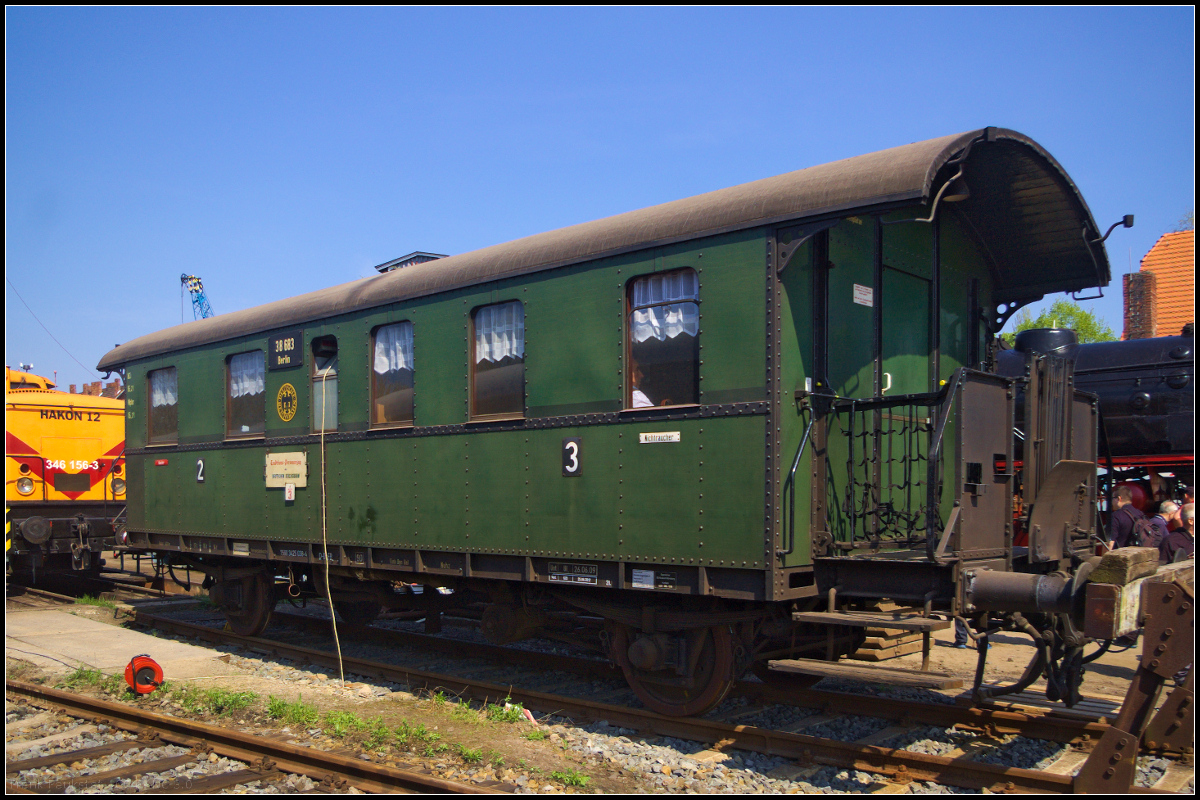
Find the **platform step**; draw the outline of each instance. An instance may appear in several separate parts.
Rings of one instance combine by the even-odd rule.
[[[919,688],[949,689],[962,688],[964,684],[963,680],[947,673],[913,670],[857,663],[819,661],[811,659],[769,661],[769,669],[778,672],[811,675]]]
[[[904,615],[895,615],[887,613],[843,612],[795,612],[791,615],[794,621],[830,625],[915,631],[934,631],[950,628],[951,621],[919,616],[914,614]]]
[[[862,648],[849,656],[852,660],[871,662],[876,662],[914,653],[921,652],[923,644],[919,641],[915,641],[878,649]]]
[[[1118,715],[1124,698],[1094,697],[1084,697],[1073,708],[1068,708],[1060,702],[1050,701],[1045,696],[1044,691],[1035,689],[988,699],[983,702],[982,706],[998,710],[1013,711],[1025,713],[1039,713],[1071,718],[1113,720]],[[971,693],[965,693],[961,698],[969,698]]]

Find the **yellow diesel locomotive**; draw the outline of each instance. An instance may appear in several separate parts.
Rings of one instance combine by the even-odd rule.
[[[115,532],[124,518],[126,485],[124,457],[125,437],[125,403],[119,383],[86,385],[81,393],[60,391],[48,378],[5,366],[6,487],[6,559],[9,573],[36,580],[39,571],[97,571],[101,565],[100,552],[113,546]]]

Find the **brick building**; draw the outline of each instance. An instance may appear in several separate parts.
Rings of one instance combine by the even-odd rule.
[[[100,381],[95,382],[82,385],[78,392],[75,384],[69,385],[69,393],[110,398],[118,398],[122,397],[123,387],[120,379],[118,378],[106,384]]]
[[[1185,325],[1195,323],[1195,281],[1194,230],[1165,233],[1141,261],[1139,272],[1124,276],[1124,324],[1123,339],[1133,339],[1180,335]]]

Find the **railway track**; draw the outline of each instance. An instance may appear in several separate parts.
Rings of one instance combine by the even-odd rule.
[[[6,596],[6,610],[37,610],[65,606],[74,604],[76,598],[69,596],[23,586],[9,586]]]
[[[744,699],[744,705],[710,715],[710,719],[676,719],[616,704],[518,688],[504,683],[357,658],[344,658],[346,672],[409,685],[413,690],[443,691],[464,698],[485,701],[507,696],[536,712],[564,717],[576,723],[603,721],[647,734],[711,743],[711,753],[739,750],[795,760],[783,777],[802,776],[824,766],[858,770],[877,776],[884,791],[897,791],[914,780],[973,789],[999,791],[1062,792],[1071,790],[1071,776],[1108,727],[1107,720],[1061,717],[1043,711],[963,707],[742,681],[733,692]],[[607,662],[372,627],[343,625],[354,640],[393,647],[398,645],[457,658],[494,661],[512,667],[564,673],[621,684],[620,672]],[[245,637],[200,624],[135,610],[135,622],[174,634],[216,644],[237,645],[257,653],[328,668],[337,668],[334,654],[277,639]],[[1011,734],[1072,745],[1057,761],[1041,771],[973,762],[971,757]],[[937,756],[897,750],[875,744],[919,725],[939,726],[978,736],[978,741]],[[804,730],[847,716],[882,718],[891,724],[859,740],[842,742],[804,734]],[[774,704],[813,709],[812,715],[779,729],[738,723],[753,718]],[[276,611],[275,621],[301,630],[305,644],[312,644],[312,635],[327,633],[329,620],[316,616]],[[1186,786],[1195,771],[1186,761],[1174,762],[1155,788],[1164,789]],[[62,603],[72,598],[39,591],[40,595]]]
[[[750,703],[738,712],[738,717],[751,716],[773,703],[820,709],[822,714],[843,714],[878,717],[899,722],[960,728],[994,737],[1013,734],[1083,746],[1098,739],[1109,726],[1104,718],[1061,717],[1036,711],[999,710],[984,707],[966,708],[949,705],[852,694],[783,684],[776,686],[755,682],[740,681],[730,694],[746,698]],[[549,671],[561,671],[589,678],[623,680],[620,670],[609,662],[558,654],[533,652],[507,647],[445,638],[432,635],[359,626],[343,626],[342,630],[352,630],[354,639],[388,645],[399,644],[414,647],[424,652],[436,652],[463,658],[482,658]],[[273,618],[279,622],[315,633],[328,631],[328,620],[309,615],[276,612]],[[139,616],[139,620],[153,625],[163,617]]]
[[[137,738],[125,738],[82,750],[70,750],[46,756],[6,762],[6,793],[62,793],[72,786],[78,789],[156,773],[178,774],[179,770],[209,759],[211,754],[241,763],[241,768],[199,777],[177,776],[154,789],[160,793],[210,793],[257,782],[271,782],[287,775],[303,775],[316,782],[323,791],[339,791],[353,787],[370,793],[493,793],[514,788],[497,782],[474,785],[440,779],[430,774],[364,761],[349,754],[302,746],[276,736],[250,733],[142,710],[125,703],[112,702],[19,681],[6,680],[8,699],[39,706],[58,708],[75,717],[92,720],[117,730],[135,734]],[[154,750],[171,744],[187,752],[98,772],[51,780],[38,779],[37,771],[69,763],[77,773],[99,758],[135,748]]]
[[[782,702],[785,690],[748,683],[742,689],[756,700],[727,719],[671,718],[641,709],[520,688],[515,686],[347,656],[342,660],[347,673],[408,685],[415,690],[440,691],[463,698],[485,702],[507,697],[538,713],[567,718],[577,723],[599,721],[653,735],[712,744],[711,751],[739,750],[795,760],[796,774],[825,766],[862,771],[877,776],[882,787],[901,788],[915,780],[969,789],[1011,792],[1071,792],[1073,771],[1085,760],[1090,745],[1108,728],[1104,723],[1070,719],[1050,720],[1019,712],[959,708],[811,690],[785,701],[814,706],[818,713],[785,731],[737,723],[755,713],[758,702]],[[136,621],[171,633],[215,643],[240,645],[254,652],[327,668],[337,668],[337,658],[333,653],[275,640],[242,636],[200,625],[138,612]],[[1049,738],[1077,745],[1048,769],[1038,770],[1002,766],[970,760],[971,755],[984,749],[987,740],[1010,733]],[[941,756],[874,745],[916,724],[955,725],[982,733],[982,746],[972,744]],[[842,714],[882,715],[899,722],[858,741],[843,742],[806,734],[802,731]],[[565,670],[573,666],[563,658],[529,653],[543,663],[542,668]],[[420,643],[446,653],[436,637],[421,637]],[[498,655],[476,644],[470,644],[470,656]],[[592,675],[599,668],[583,659],[570,659]],[[505,657],[521,652],[499,647]],[[391,638],[392,632],[377,631]]]

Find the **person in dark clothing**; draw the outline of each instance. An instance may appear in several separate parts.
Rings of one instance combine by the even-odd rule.
[[[1178,520],[1179,508],[1173,501],[1165,501],[1160,504],[1158,513],[1149,520],[1153,530],[1152,534],[1141,542],[1141,546],[1160,548],[1167,539],[1170,533],[1170,523]]]
[[[1136,520],[1144,519],[1143,513],[1132,504],[1132,491],[1129,486],[1121,485],[1113,492],[1114,504],[1116,508],[1111,517],[1110,524],[1109,549],[1131,546],[1137,543],[1133,539]]]
[[[1194,504],[1187,504],[1181,511],[1181,525],[1164,539],[1160,547],[1160,562],[1170,564],[1191,557],[1194,553]]]
[[[955,618],[955,636],[953,646],[958,649],[966,649],[969,637],[966,625],[960,619]]]

